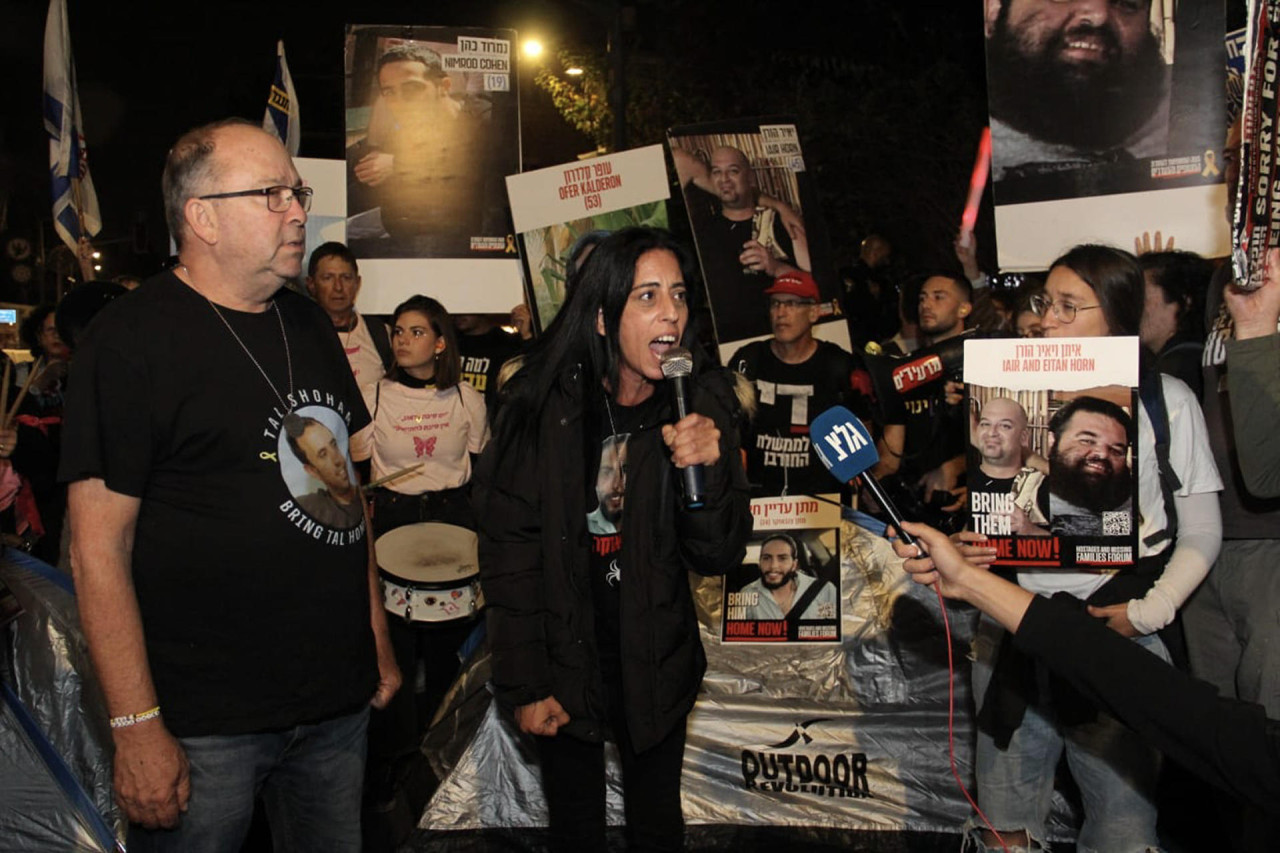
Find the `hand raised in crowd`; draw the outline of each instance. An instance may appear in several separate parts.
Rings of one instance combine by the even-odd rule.
[[[113,731],[116,750],[114,758],[113,782],[115,799],[129,820],[149,829],[172,828],[178,824],[181,813],[186,811],[190,797],[190,784],[188,760],[181,746],[158,718]]]
[[[510,313],[510,318],[512,323],[516,328],[522,340],[528,340],[533,337],[531,311],[526,303],[520,303],[513,308]]]
[[[978,279],[981,275],[981,270],[977,262],[977,246],[976,237],[971,230],[967,232],[962,230],[957,236],[953,244],[955,255],[962,267],[965,275],[970,281]]]
[[[781,262],[772,253],[756,240],[748,240],[743,245],[743,250],[739,257],[739,261],[745,268],[774,277],[786,269],[790,269],[789,265]]]
[[[357,179],[368,186],[376,187],[392,176],[394,169],[394,155],[384,152],[374,151],[362,157],[355,167],[354,172]]]
[[[1235,340],[1242,340],[1275,334],[1280,320],[1280,249],[1271,249],[1267,251],[1264,284],[1255,290],[1243,290],[1230,283],[1224,293],[1224,300],[1235,324]]]
[[[557,700],[551,695],[544,699],[517,707],[515,713],[515,719],[520,730],[526,733],[549,737],[556,735],[559,729],[570,721],[570,717]]]
[[[672,424],[662,426],[663,439],[671,451],[673,463],[681,469],[696,464],[711,465],[720,459],[720,432],[713,420],[705,416],[693,413]]]
[[[1156,230],[1153,237],[1150,232],[1145,231],[1134,239],[1134,255],[1141,255],[1153,252],[1173,251],[1175,239],[1171,234],[1167,241],[1163,241],[1161,231]]]

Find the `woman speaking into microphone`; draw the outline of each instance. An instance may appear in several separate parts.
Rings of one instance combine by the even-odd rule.
[[[486,599],[495,694],[523,731],[537,736],[553,840],[557,849],[605,849],[604,740],[616,741],[621,758],[627,835],[631,850],[680,850],[683,838],[680,779],[686,724],[706,666],[690,591],[689,571],[712,576],[740,564],[751,527],[747,486],[737,441],[740,405],[731,373],[693,361],[691,413],[680,419],[660,364],[663,353],[690,343],[690,261],[684,249],[665,231],[632,227],[603,238],[582,265],[564,306],[507,386],[494,423],[494,436],[477,469],[475,497],[479,524],[481,580]],[[704,466],[704,505],[686,510],[679,467]]]

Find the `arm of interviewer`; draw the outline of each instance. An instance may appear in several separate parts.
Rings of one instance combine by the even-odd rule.
[[[1267,719],[1260,705],[1217,697],[1215,688],[1175,669],[1059,597],[1042,598],[964,561],[944,535],[926,526],[906,522],[905,529],[923,543],[924,556],[917,557],[915,547],[895,542],[895,552],[907,559],[903,566],[919,584],[936,584],[944,596],[966,601],[986,613],[1015,634],[1015,644],[1053,669],[1154,746],[1217,786],[1269,809],[1280,795],[1280,723]]]
[[[81,622],[89,649],[105,697],[108,714],[113,717],[140,713],[159,705],[150,671],[140,614],[131,576],[133,539],[141,499],[108,490],[102,479],[90,478],[71,483],[68,495],[72,534],[71,557]],[[129,820],[149,828],[176,826],[191,797],[186,755],[178,741],[169,733],[161,716],[127,727],[111,729],[115,746],[113,781],[116,799]]]
[[[1032,593],[969,562],[946,535],[924,524],[904,521],[903,528],[918,540],[919,546],[908,545],[898,538],[892,542],[898,557],[905,557],[904,570],[919,584],[937,587],[944,597],[964,601],[988,614],[1008,630],[1016,632],[1033,597]]]

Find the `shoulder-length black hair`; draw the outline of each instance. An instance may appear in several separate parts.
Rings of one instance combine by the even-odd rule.
[[[393,327],[403,314],[410,311],[417,311],[427,318],[433,332],[445,342],[445,348],[435,356],[436,367],[433,381],[437,389],[442,390],[454,387],[461,380],[461,360],[458,350],[454,325],[447,311],[439,301],[433,298],[420,294],[411,297],[396,307],[393,316],[392,323]],[[399,378],[403,371],[397,364],[393,364],[390,371],[391,379]]]
[[[614,232],[596,242],[587,259],[571,271],[566,301],[546,331],[527,351],[523,365],[509,385],[509,396],[503,403],[495,430],[495,440],[505,441],[532,434],[537,428],[538,416],[554,385],[576,370],[585,389],[606,385],[617,389],[620,363],[619,335],[620,321],[634,283],[636,266],[641,256],[651,251],[669,251],[675,256],[692,299],[695,270],[689,252],[666,230],[634,226]],[[692,349],[696,336],[692,321],[696,308],[692,305],[680,345]],[[597,319],[603,319],[605,335],[598,334]]]

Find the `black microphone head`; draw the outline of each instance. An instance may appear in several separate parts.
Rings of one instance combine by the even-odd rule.
[[[693,364],[691,351],[682,347],[671,347],[660,356],[661,368],[665,378],[670,379],[691,376]]]

